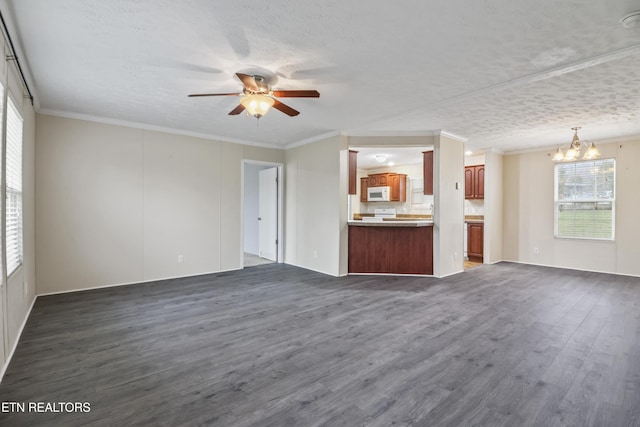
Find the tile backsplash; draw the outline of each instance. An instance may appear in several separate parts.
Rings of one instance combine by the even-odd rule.
[[[464,208],[464,215],[484,215],[484,199],[476,200],[469,200],[465,199]]]

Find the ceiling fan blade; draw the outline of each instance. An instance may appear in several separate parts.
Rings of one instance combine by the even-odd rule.
[[[236,75],[242,82],[245,88],[255,91],[258,91],[259,89],[258,85],[253,76],[241,73],[236,73]]]
[[[238,105],[238,106],[228,113],[228,115],[237,115],[244,111],[245,109],[245,107],[241,104]]]
[[[277,100],[276,99],[272,107],[290,116],[296,116],[301,113],[300,112],[288,106]]]
[[[208,93],[206,94],[189,94],[188,97],[198,97],[217,96],[238,96],[242,94],[236,93]]]
[[[320,97],[320,93],[315,90],[274,90],[273,95],[277,97],[307,97],[316,98]]]

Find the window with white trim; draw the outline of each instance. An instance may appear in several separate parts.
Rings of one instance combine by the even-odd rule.
[[[609,240],[613,241],[615,236],[615,159],[603,159],[565,163],[556,163],[555,170],[555,237],[568,238]]]
[[[22,157],[23,135],[23,119],[10,97],[7,98],[6,143],[6,250],[7,275],[11,274],[22,264],[23,258],[22,184]]]

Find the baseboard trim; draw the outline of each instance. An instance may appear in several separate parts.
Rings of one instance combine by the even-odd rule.
[[[440,278],[445,278],[454,275],[459,274],[464,272],[465,271],[464,269],[459,271],[450,273],[445,275],[439,276],[436,277]]]
[[[300,265],[292,263],[284,262],[284,264],[304,269],[318,273],[333,277],[340,277],[340,275],[338,274],[332,274],[325,271],[323,271],[311,268],[307,266]]]
[[[640,275],[628,274],[623,273],[606,271],[598,270],[586,269],[571,267],[553,265],[527,262],[512,260],[505,260],[498,261],[501,262],[506,262],[519,264],[536,266],[554,268],[568,270],[576,271],[589,272],[603,274],[608,274],[629,277],[640,278]]]
[[[129,282],[123,283],[102,285],[76,289],[66,290],[44,293],[40,293],[36,296],[49,296],[77,292],[88,291],[107,288],[125,286],[150,283],[169,280],[208,275],[222,273],[232,271],[238,271],[243,269],[242,267],[240,268],[235,268],[195,274],[191,274],[180,276],[175,276],[160,278],[151,279],[133,282]]]
[[[20,327],[14,343],[13,344],[12,348],[7,357],[0,373],[0,384],[1,384],[5,374],[20,341],[21,336],[28,320],[30,316],[32,310],[39,295],[35,295],[27,312]]]
[[[348,275],[357,276],[380,276],[403,277],[416,277],[433,278],[437,278],[437,277],[433,275],[421,274],[413,274],[393,273],[348,273]]]

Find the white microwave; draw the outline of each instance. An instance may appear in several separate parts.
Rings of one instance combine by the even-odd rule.
[[[379,187],[368,187],[367,201],[371,202],[375,202],[390,201],[390,186],[381,186]]]

